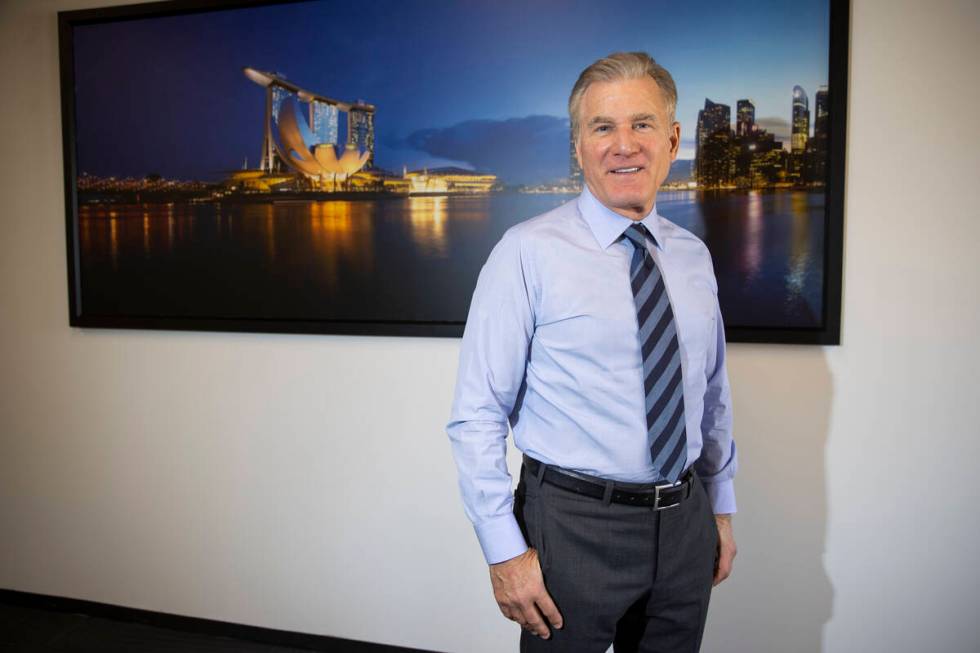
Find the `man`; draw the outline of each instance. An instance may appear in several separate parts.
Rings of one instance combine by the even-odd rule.
[[[604,652],[615,641],[615,651],[695,651],[700,645],[711,587],[728,577],[736,550],[730,521],[735,505],[732,480],[738,463],[731,433],[731,401],[725,365],[725,340],[711,260],[702,241],[656,214],[656,194],[679,150],[680,126],[674,119],[677,92],[670,74],[644,53],[615,53],[583,70],[569,97],[569,110],[576,152],[587,185],[578,199],[510,228],[490,254],[475,288],[462,344],[456,393],[449,430],[464,503],[488,562],[494,594],[502,613],[522,626],[521,651]],[[514,497],[505,459],[508,421],[525,462]]]

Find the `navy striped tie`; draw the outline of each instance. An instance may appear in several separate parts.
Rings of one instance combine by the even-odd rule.
[[[672,482],[677,481],[686,465],[686,442],[681,361],[674,318],[662,276],[645,244],[650,232],[640,223],[634,223],[623,234],[634,248],[630,269],[631,283],[637,313],[639,341],[643,365],[646,416],[653,466],[661,478]]]

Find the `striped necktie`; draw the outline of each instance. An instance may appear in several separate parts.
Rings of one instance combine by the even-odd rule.
[[[644,225],[636,221],[623,234],[634,248],[630,269],[631,283],[637,314],[640,348],[643,364],[646,416],[653,466],[660,478],[676,482],[687,464],[681,359],[674,318],[662,276],[646,246],[646,239],[650,234]]]

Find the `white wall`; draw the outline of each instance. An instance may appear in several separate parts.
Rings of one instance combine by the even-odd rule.
[[[496,614],[479,548],[459,504],[445,435],[459,340],[85,330],[68,328],[55,12],[103,3],[82,1],[0,3],[0,61],[4,75],[0,185],[0,588],[66,596],[167,612],[439,650],[482,653],[512,650],[517,631]],[[975,2],[854,1],[852,20],[843,346],[833,348],[734,345],[730,355],[742,465],[736,531],[740,547],[735,574],[714,596],[704,650],[734,652],[845,651],[976,651],[980,645],[974,596],[980,581],[979,475],[980,273],[972,251],[980,240],[980,127],[976,67],[980,59],[980,10]]]

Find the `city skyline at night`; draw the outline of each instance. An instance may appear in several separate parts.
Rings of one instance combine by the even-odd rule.
[[[610,6],[545,2],[529,7],[506,2],[491,9],[445,3],[398,3],[382,1],[359,7],[356,20],[339,4],[312,2],[76,27],[75,56],[78,171],[101,177],[157,174],[173,179],[218,180],[248,161],[257,168],[262,154],[263,93],[240,74],[244,66],[275,72],[296,84],[328,95],[374,104],[374,165],[392,171],[450,166],[492,172],[509,184],[543,183],[570,176],[567,95],[579,71],[595,59],[616,50],[646,50],[674,74],[680,94],[677,115],[682,131],[681,159],[694,159],[698,116],[706,98],[729,105],[750,97],[754,110],[754,123],[785,144],[791,139],[793,87],[802,87],[811,98],[827,83],[828,3],[760,3],[735,7],[716,1],[709,7],[651,7],[646,3],[622,3]],[[672,15],[669,31],[659,23],[663,15]]]

